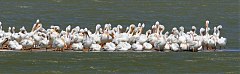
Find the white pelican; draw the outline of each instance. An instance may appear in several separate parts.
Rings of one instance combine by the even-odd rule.
[[[39,43],[42,39],[43,38],[39,35],[42,33],[38,32],[36,33],[32,36],[32,37],[35,43],[34,44],[34,48],[37,48],[39,44]]]
[[[45,48],[47,52],[47,46],[48,48],[49,41],[46,36],[47,35],[42,35],[42,40],[40,41],[38,46],[41,48],[39,49],[44,48]]]
[[[196,33],[196,29],[198,29],[194,26],[192,26],[193,35],[198,35]]]
[[[94,34],[90,34],[90,38],[91,36],[96,43],[101,43],[101,39],[100,30],[101,26],[102,25],[98,24],[97,23],[95,33]]]
[[[88,52],[90,48],[90,46],[94,43],[94,39],[93,41],[92,37],[90,37],[88,33],[88,29],[86,28],[83,30],[85,31],[84,34],[83,44],[84,50],[82,51],[87,52]]]
[[[101,49],[101,45],[97,44],[93,44],[90,46],[90,50],[95,51],[100,51]]]
[[[24,26],[20,28],[20,32],[19,32],[21,39],[25,39],[26,35],[27,37],[27,32]]]
[[[222,38],[218,38],[217,42],[220,47],[220,50],[223,46],[224,48],[227,42],[227,38],[221,37]],[[221,36],[220,35],[220,31],[222,28],[222,26],[220,24],[217,28],[217,37]]]
[[[4,45],[6,45],[6,43],[10,40],[7,38],[0,38],[0,46],[3,50]]]
[[[129,43],[125,42],[121,42],[116,46],[116,50],[122,51],[126,51],[130,49],[131,47],[131,45]]]
[[[80,41],[79,43],[73,43],[72,45],[72,49],[76,51],[82,51],[83,49],[83,45]]]
[[[116,49],[116,45],[115,44],[111,42],[107,42],[104,46],[105,47],[103,47],[105,51],[114,51]]]
[[[227,38],[221,37],[220,40],[219,38],[217,42],[220,47],[220,50],[223,46],[224,48],[227,42]]]
[[[20,43],[23,47],[23,50],[29,49],[27,50],[32,50],[32,49],[34,45],[34,40],[31,38],[27,39],[23,39]]]
[[[184,32],[184,27],[181,26],[179,29],[180,30],[179,34],[179,38],[178,38],[180,45],[180,49],[183,50],[188,50],[187,40],[186,35]]]
[[[142,51],[143,49],[143,44],[142,46],[139,42],[135,42],[137,43],[132,44],[132,49],[135,51]]]
[[[65,41],[61,38],[57,37],[59,38],[57,38],[53,40],[53,45],[52,43],[53,46],[51,47],[55,48],[56,51],[63,51],[64,49],[64,47],[66,47]]]
[[[70,49],[71,45],[71,38],[72,34],[70,34],[71,29],[71,25],[69,25],[66,27],[66,31],[65,32],[67,33],[63,34],[62,38],[63,37],[67,46],[67,49]]]
[[[16,40],[13,40],[9,41],[9,45],[8,43],[9,49],[14,50],[21,50],[23,46],[19,44]]]
[[[146,50],[150,50],[154,47],[149,43],[145,42],[144,44],[143,42],[143,49]]]
[[[11,36],[13,40],[17,40],[15,41],[20,42],[21,41],[21,37],[19,33],[15,33],[15,27],[12,27],[12,36]]]
[[[171,50],[175,51],[179,51],[180,49],[179,50],[178,40],[179,36],[178,38],[178,33],[179,33],[177,29],[177,28],[174,27],[172,30],[172,34],[170,34],[168,38],[170,39],[171,46],[170,44]]]
[[[149,31],[146,32],[146,34],[142,34],[143,29],[145,25],[144,26],[144,22],[141,26],[140,24],[140,29],[139,29],[137,34],[135,35],[137,35],[136,40],[138,42],[142,44],[148,40],[148,37]]]
[[[82,29],[81,28],[79,32],[80,32],[79,34],[77,29],[73,29],[72,31],[76,31],[70,34],[72,34],[71,41],[73,43],[78,43],[83,41],[84,37],[84,30]]]

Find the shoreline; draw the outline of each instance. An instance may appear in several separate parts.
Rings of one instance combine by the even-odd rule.
[[[118,53],[125,52],[161,52],[165,53],[165,51],[161,51],[151,50],[135,51],[131,50],[123,51],[101,51],[103,50],[99,51],[90,51],[86,52],[82,51],[70,50],[56,51],[52,49],[46,49],[48,50],[44,49],[35,48],[31,50],[14,50],[4,49],[0,49],[0,52],[77,52],[88,53],[101,52],[99,53],[104,52],[114,52],[112,53],[120,52]],[[213,51],[215,50],[206,50],[198,51],[195,53],[200,52],[240,52],[240,50],[238,49],[220,49],[222,50],[218,49],[217,50]],[[179,51],[180,54],[182,52],[190,52],[190,53],[193,51]],[[170,52],[178,53],[173,51],[167,51]]]

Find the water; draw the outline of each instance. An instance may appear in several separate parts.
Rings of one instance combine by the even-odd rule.
[[[185,52],[167,53],[157,52],[101,52],[90,53],[72,52],[1,52],[0,55],[1,59],[0,60],[1,67],[0,69],[1,73],[59,73],[115,73],[138,73],[136,74],[143,73],[174,73],[172,74],[181,73],[239,73],[240,65],[239,66],[240,58],[235,56],[240,54],[239,52],[201,52],[197,53]]]
[[[226,50],[238,51],[240,48],[240,32],[239,28],[240,4],[239,0],[200,0],[196,1],[182,0],[181,1],[175,0],[133,0],[93,0],[20,0],[0,0],[0,20],[3,24],[3,27],[6,31],[9,26],[15,26],[17,29],[24,25],[29,31],[34,22],[38,19],[43,23],[43,27],[47,28],[51,25],[60,25],[64,29],[67,25],[78,26],[82,28],[86,27],[94,31],[95,25],[99,23],[100,24],[110,23],[114,26],[120,24],[125,27],[133,23],[134,24],[141,22],[146,24],[145,30],[149,29],[157,20],[166,27],[166,30],[170,31],[174,27],[184,26],[187,32],[194,24],[198,29],[203,26],[204,28],[205,20],[210,20],[211,32],[214,26],[221,24],[223,27],[221,34],[221,36],[228,38],[228,42]],[[88,73],[112,73],[116,72],[127,73],[161,73],[159,72],[168,73],[235,73],[239,71],[239,66],[237,62],[239,62],[239,52],[221,52],[199,53],[126,53],[69,53],[47,52],[34,53],[10,52],[1,52],[0,60],[1,73],[6,73],[11,72],[16,73],[20,72],[27,73],[63,73],[73,72]]]

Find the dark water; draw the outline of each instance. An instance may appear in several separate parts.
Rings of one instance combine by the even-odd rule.
[[[6,31],[9,26],[14,26],[17,28],[24,26],[29,30],[36,19],[40,19],[46,29],[51,25],[59,25],[64,29],[67,25],[78,26],[82,28],[87,27],[93,31],[95,25],[99,23],[101,24],[110,23],[114,26],[120,24],[125,27],[132,23],[136,24],[140,22],[147,24],[145,30],[150,28],[156,21],[160,21],[161,24],[165,25],[167,31],[174,27],[185,26],[187,32],[194,24],[198,29],[203,26],[204,28],[205,20],[210,20],[210,27],[216,26],[220,24],[224,27],[220,35],[229,39],[228,40],[226,50],[231,50],[235,51],[240,49],[240,19],[240,0],[193,0],[195,1],[187,0],[142,0],[71,0],[0,0],[0,21],[3,23],[3,27]],[[18,52],[0,52],[0,73],[57,73],[116,73],[114,72],[121,73],[239,73],[240,69],[239,62],[239,52],[229,52],[189,53],[185,52],[177,53],[125,53],[74,53],[42,52],[38,53],[34,52],[32,53]]]
[[[97,52],[93,53],[71,52],[0,52],[0,58],[1,56],[0,63],[0,72],[3,73],[61,73],[100,73],[134,73],[139,74],[146,73],[150,74],[157,73],[171,73],[175,74],[182,73],[215,73],[219,74],[228,73],[233,74],[240,73],[240,64],[239,66],[240,58],[239,59],[240,52],[201,52],[197,53],[185,52],[170,53],[154,52]],[[235,56],[238,55],[238,57]]]

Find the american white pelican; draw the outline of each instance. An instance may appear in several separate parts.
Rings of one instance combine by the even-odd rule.
[[[23,46],[23,50],[27,50],[25,49],[29,50],[33,50],[32,49],[34,45],[34,40],[31,38],[27,39],[25,39],[21,40],[20,44]]]
[[[142,34],[144,26],[145,26],[144,23],[143,24],[139,26],[139,29],[136,35],[137,37],[136,36],[136,41],[142,44],[148,40],[148,36],[147,38],[148,34],[148,31],[146,32],[147,34]]]
[[[92,40],[92,36],[91,38],[88,33],[88,29],[86,27],[84,30],[84,34],[83,45],[84,49],[83,50],[84,52],[88,52],[90,48],[90,46],[94,43],[95,43],[93,39]]]
[[[220,47],[220,50],[223,46],[224,48],[227,42],[227,38],[221,37],[222,38],[218,38],[217,42]],[[218,25],[220,26],[217,26],[217,37],[221,36],[220,35],[220,30],[222,29],[222,25]]]
[[[170,43],[171,45],[170,46],[171,50],[175,51],[179,51],[180,49],[178,43],[179,42],[178,39],[179,37],[178,36],[179,34],[177,33],[179,33],[176,27],[175,26],[172,30],[172,34],[170,34],[168,38],[170,39]]]
[[[107,42],[104,46],[103,49],[106,51],[114,51],[116,49],[116,45],[115,44],[111,42]]]
[[[93,44],[90,46],[90,50],[95,51],[100,51],[101,49],[101,45],[97,44]]]
[[[13,40],[17,40],[15,41],[19,42],[21,41],[21,37],[20,34],[15,32],[15,27],[12,27],[12,37],[11,35],[12,39]]]
[[[72,34],[70,34],[71,29],[71,25],[68,25],[66,28],[66,32],[65,30],[66,34],[62,36],[64,39],[67,46],[67,49],[70,49],[71,45],[71,38]]]
[[[143,49],[146,50],[150,50],[154,47],[149,43],[145,42],[144,44],[143,42]]]
[[[188,50],[187,41],[186,34],[184,32],[184,27],[181,26],[179,29],[180,30],[179,34],[179,38],[178,38],[180,46],[180,49],[183,50]]]
[[[63,51],[65,47],[66,49],[67,46],[63,38],[60,38],[60,36],[57,37],[53,39],[52,47],[56,49],[53,50],[59,51]]]
[[[19,33],[21,37],[21,39],[25,39],[27,35],[27,32],[24,26],[20,28],[20,32]]]
[[[6,43],[10,40],[7,38],[0,38],[0,46],[3,50],[4,45],[6,45]]]
[[[97,23],[95,33],[94,34],[90,34],[90,38],[91,36],[96,43],[101,43],[101,39],[100,30],[101,26],[102,25],[98,24]]]
[[[220,47],[221,50],[223,46],[224,48],[227,42],[227,38],[221,37],[220,40],[219,38],[217,42]]]
[[[43,38],[39,35],[42,33],[38,32],[36,33],[32,36],[32,37],[35,43],[34,44],[34,48],[37,48],[39,44],[39,43],[42,39]]]
[[[111,31],[111,24],[105,24],[105,25],[104,29],[103,34],[99,35],[101,36],[101,41],[100,45],[102,46],[107,42],[111,42],[113,38],[110,34],[112,33],[110,33]]]
[[[46,36],[47,35],[43,35],[42,39],[39,43],[39,45],[38,45],[40,49],[41,49],[45,48],[47,52],[47,46],[48,48],[49,41]]]
[[[192,26],[193,35],[198,35],[196,33],[196,29],[198,29],[194,26]]]
[[[14,50],[21,50],[23,46],[19,44],[16,40],[13,40],[9,41],[9,45],[8,43],[9,49]]]
[[[131,45],[129,43],[125,42],[121,42],[116,46],[116,50],[121,51],[126,51],[130,49],[131,47]]]
[[[143,46],[138,42],[137,42],[133,44],[132,45],[132,50],[137,51],[142,51],[143,50]]]
[[[83,49],[83,45],[80,41],[79,43],[73,43],[72,45],[72,49],[76,51],[82,51]]]

